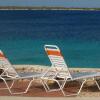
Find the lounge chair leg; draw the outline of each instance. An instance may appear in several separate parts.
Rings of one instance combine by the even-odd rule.
[[[95,82],[99,90],[100,90],[100,87],[97,81],[95,79]]]
[[[27,92],[29,89],[31,85],[34,80],[34,79],[30,81],[29,84],[24,93],[28,93]]]
[[[9,89],[8,90],[12,95],[12,93],[6,81],[1,77],[0,77],[4,82],[7,88],[5,89]]]
[[[31,85],[31,84],[34,80],[33,78],[29,83],[27,87],[24,92],[11,92],[11,94],[22,94],[27,93],[27,92],[29,89]]]
[[[62,87],[58,81],[55,82],[57,82],[60,89],[63,95],[66,96],[66,95]]]
[[[46,92],[50,92],[50,89],[47,83],[47,80],[45,81],[42,80],[44,84],[44,86],[46,90]]]
[[[11,84],[10,89],[11,89],[14,83],[14,80]],[[9,89],[6,87],[4,88],[0,88],[0,90]],[[3,81],[4,83],[4,80]]]
[[[94,77],[93,79],[95,82],[99,90],[100,90],[100,86]]]
[[[13,79],[12,85],[11,83],[10,90],[13,86],[15,81]]]
[[[63,88],[61,88],[59,82],[55,80],[51,79],[48,80],[52,80],[56,82],[60,88],[56,89],[50,89],[47,83],[47,80],[46,82],[43,80],[41,80],[42,83],[46,91],[47,92],[56,91],[60,90],[59,91]],[[63,91],[63,90],[62,89],[62,91]]]
[[[11,93],[9,94],[22,94],[27,93],[27,90],[28,92],[30,85],[31,87],[31,83],[32,83],[34,79],[31,80],[28,85],[24,92],[12,92],[11,90],[14,84],[14,80],[12,83],[10,87],[8,85],[6,81],[5,82],[5,78],[4,80],[1,76],[1,78],[4,82],[7,88],[4,89],[9,89],[7,90]]]
[[[46,85],[42,79],[41,81],[43,86],[46,92],[48,92],[48,89]]]
[[[83,86],[87,80],[85,79],[82,84],[77,94],[77,95],[80,94],[81,90],[82,90]]]
[[[55,89],[50,89],[50,87],[48,92],[56,91],[60,91],[61,90],[64,95],[64,93],[63,88],[62,90],[60,83],[58,83],[60,82],[54,79],[50,79],[52,80],[58,84],[59,88]]]
[[[83,87],[83,86],[87,80],[84,80],[81,85],[80,88],[77,93],[73,94],[66,95],[64,91],[64,90],[61,89],[63,94],[65,95],[63,96],[71,96],[78,95],[81,91]],[[63,86],[62,88],[64,88]]]

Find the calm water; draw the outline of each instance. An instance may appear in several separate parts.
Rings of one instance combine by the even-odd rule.
[[[44,44],[55,44],[59,46],[63,54],[68,65],[68,66],[73,67],[95,67],[99,68],[100,66],[100,11],[55,11],[57,10],[52,11],[46,10],[48,11],[43,11],[39,10],[41,11],[0,11],[0,47],[4,52],[5,54],[13,64],[33,64],[46,65],[50,65],[49,59],[48,58],[43,48]]]

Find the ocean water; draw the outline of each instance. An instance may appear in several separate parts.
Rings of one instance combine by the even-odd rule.
[[[44,50],[44,45],[47,44],[58,45],[60,48],[67,64],[70,67],[80,67],[99,68],[100,66],[100,11],[77,11],[51,10],[53,11],[47,10],[24,10],[18,10],[14,11],[8,10],[2,10],[4,11],[0,11],[0,48],[5,54],[8,57],[12,64],[32,64],[45,65],[50,66],[51,64]]]

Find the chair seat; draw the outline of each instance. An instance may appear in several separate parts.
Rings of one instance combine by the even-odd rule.
[[[19,77],[24,78],[35,78],[40,77],[44,74],[43,73],[35,72],[18,72]]]
[[[82,79],[85,78],[83,79],[87,78],[91,78],[95,77],[100,76],[100,72],[78,72],[74,73],[71,73],[71,75],[73,79],[73,80],[78,79]]]

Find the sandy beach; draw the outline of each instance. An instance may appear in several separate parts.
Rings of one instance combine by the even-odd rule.
[[[29,90],[26,94],[16,95],[11,95],[8,90],[0,90],[0,96],[20,96],[24,97],[22,96],[27,97],[63,97],[63,95],[61,91],[53,92],[48,92],[47,94],[41,83],[40,84],[40,80],[36,79],[38,80],[35,80],[32,84],[32,85]],[[97,87],[91,79],[85,84],[85,85],[82,91],[78,97],[85,97],[83,96],[88,97],[88,96],[91,97],[100,97],[100,92]],[[26,72],[45,72],[43,71],[47,70],[48,67],[47,66],[33,65],[13,65],[17,71]],[[29,81],[26,79],[24,80],[20,80],[16,81],[16,84],[14,86],[14,90],[17,91],[23,91],[25,87],[25,85],[26,87]],[[69,88],[65,86],[65,91],[68,90],[68,92],[71,92],[72,89],[74,93],[78,88],[78,86],[79,86],[77,82],[76,81],[68,84],[73,85],[71,86],[73,87]],[[91,69],[87,68],[70,68],[71,71],[78,71],[76,72],[83,71],[100,71],[100,69],[94,68],[96,69],[92,68]],[[0,83],[0,87],[4,87],[4,85],[2,81]],[[52,84],[55,86],[57,85],[55,84],[54,84],[52,82],[48,84]],[[9,84],[11,83],[9,80]]]

